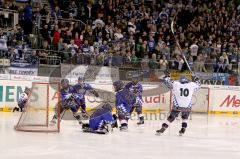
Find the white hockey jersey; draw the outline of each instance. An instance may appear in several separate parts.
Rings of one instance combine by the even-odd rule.
[[[21,93],[19,98],[18,101],[18,106],[22,108],[24,107],[28,99],[28,95],[24,92],[22,93]]]
[[[192,106],[192,99],[193,93],[200,89],[200,85],[201,85],[199,81],[195,82],[191,82],[185,83],[183,84],[178,81],[174,81],[167,77],[166,79],[165,77],[165,82],[169,89],[170,88],[172,90],[173,106],[176,107],[187,108],[191,108]]]

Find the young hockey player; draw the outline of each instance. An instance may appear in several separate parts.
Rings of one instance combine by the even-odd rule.
[[[125,88],[124,87],[124,83],[122,81],[118,80],[113,83],[114,90],[116,93],[116,107],[118,118],[120,122],[120,130],[122,131],[126,131],[128,128],[128,121],[130,117],[130,115],[132,99],[133,98],[129,90]]]
[[[182,123],[182,127],[179,133],[180,136],[185,133],[185,131],[187,127],[187,121],[191,111],[192,103],[192,99],[193,93],[200,89],[200,83],[199,79],[195,76],[192,77],[192,82],[191,82],[184,76],[180,77],[179,81],[174,81],[170,79],[169,73],[166,73],[166,76],[164,77],[164,81],[168,88],[172,90],[173,96],[173,107],[168,118],[166,122],[162,124],[162,128],[161,129],[156,131],[157,135],[159,135],[161,134],[169,127],[170,123],[174,121],[177,116],[181,113]]]
[[[72,111],[74,118],[78,120],[79,124],[82,124],[81,118],[79,114],[77,114],[79,108],[79,104],[78,101],[82,100],[83,96],[76,93],[72,86],[70,86],[69,81],[68,79],[62,79],[61,82],[61,90],[60,92],[61,100],[58,104],[58,106],[60,110],[61,117],[62,119],[62,115],[63,116],[66,109],[70,109]],[[51,122],[52,124],[56,123],[57,117],[57,115],[55,114]]]
[[[23,111],[26,104],[28,100],[28,97],[30,94],[31,89],[27,87],[26,87],[23,93],[21,93],[19,98],[18,101],[18,107],[14,107],[13,112],[18,111],[22,112]]]
[[[113,115],[112,112],[112,108],[110,104],[109,103],[105,103],[101,105],[103,106],[97,107],[97,108],[90,117],[89,123],[83,124],[82,127],[83,132],[93,133],[102,134],[106,134],[112,130],[112,128],[117,127],[117,123],[116,119],[117,119],[116,115]]]
[[[88,91],[97,97],[99,97],[99,94],[93,89],[91,85],[84,82],[84,78],[83,77],[79,77],[78,79],[78,83],[77,84],[73,86],[74,92],[79,95],[83,97],[77,101],[77,102],[82,109],[82,113],[86,115],[86,108],[85,95],[87,91]]]
[[[133,75],[132,80],[132,81],[126,84],[125,88],[128,89],[133,96],[132,104],[130,114],[135,110],[137,112],[139,121],[136,123],[139,125],[144,124],[144,116],[142,114],[142,105],[143,101],[142,98],[143,88],[141,84],[139,82],[139,75]]]

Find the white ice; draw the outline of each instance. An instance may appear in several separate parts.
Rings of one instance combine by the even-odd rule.
[[[240,159],[240,117],[234,116],[218,116],[194,114],[189,122],[189,126],[184,136],[180,137],[177,135],[181,125],[181,120],[176,120],[166,132],[166,133],[161,136],[155,136],[155,130],[160,128],[160,126],[163,121],[155,120],[147,120],[145,125],[140,127],[136,126],[136,121],[130,121],[129,132],[120,132],[117,130],[107,135],[101,135],[82,133],[80,127],[76,121],[63,121],[61,125],[61,133],[31,133],[15,131],[13,128],[17,121],[19,113],[0,113],[0,159],[156,159],[227,159]]]

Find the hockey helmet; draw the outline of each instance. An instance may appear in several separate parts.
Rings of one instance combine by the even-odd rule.
[[[138,83],[140,79],[140,75],[136,73],[135,72],[132,76],[132,80],[134,83]]]
[[[25,92],[27,94],[29,94],[31,90],[29,87],[25,87],[24,93]]]
[[[122,89],[123,89],[124,83],[122,81],[118,80],[118,81],[113,82],[113,84],[115,91],[116,92]]]
[[[67,88],[69,85],[69,80],[67,79],[62,79],[61,81],[61,85],[63,88]]]
[[[83,84],[85,80],[86,79],[82,76],[79,76],[78,78],[78,82],[79,84]]]
[[[107,102],[103,104],[102,108],[107,110],[111,112],[112,110],[112,106],[108,103]]]
[[[182,76],[179,78],[179,82],[183,84],[186,83],[190,82],[189,81],[187,77],[186,76]]]

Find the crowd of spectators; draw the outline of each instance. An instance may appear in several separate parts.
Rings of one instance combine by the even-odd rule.
[[[30,57],[38,58],[42,58],[50,56],[57,56],[65,63],[102,65],[109,66],[138,67],[153,69],[164,69],[168,68],[178,70],[182,70],[186,69],[186,65],[176,44],[170,28],[171,21],[176,17],[174,21],[175,36],[182,48],[182,52],[186,57],[190,66],[197,72],[209,72],[232,73],[238,66],[240,49],[240,2],[231,0],[137,0],[49,0],[49,5],[38,6],[33,8],[30,3],[20,7],[17,6],[13,3],[0,3],[0,7],[19,11],[19,24],[15,29],[11,30],[11,36],[7,36],[7,43],[8,49],[7,56],[13,58],[19,57],[18,52],[24,53],[25,48],[34,46],[31,38],[36,30],[32,29],[37,26],[38,30],[38,43],[35,47],[40,50],[35,51]],[[0,30],[0,37],[4,40],[3,30]],[[22,51],[17,51],[16,46],[21,46]]]

